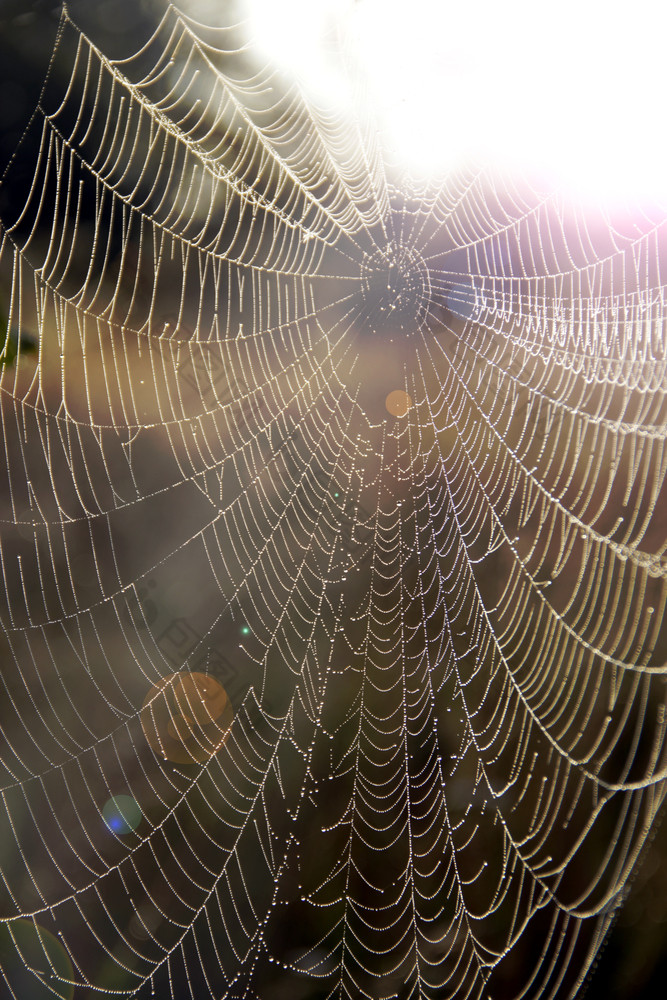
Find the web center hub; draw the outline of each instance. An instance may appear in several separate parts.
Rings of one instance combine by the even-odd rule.
[[[365,258],[361,267],[361,289],[359,314],[357,321],[359,332],[376,337],[387,337],[391,342],[396,335],[401,338],[412,335],[420,329],[428,313],[431,291],[428,270],[422,258],[413,250],[406,250],[396,253],[390,249],[386,251],[379,251]]]

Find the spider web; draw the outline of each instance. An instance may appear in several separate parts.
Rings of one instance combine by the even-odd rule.
[[[5,173],[0,282],[4,304],[2,605],[3,662],[2,971],[7,995],[73,997],[567,997],[578,992],[614,918],[665,793],[665,466],[664,211],[584,208],[478,163],[423,185],[398,171],[365,103],[363,73],[346,64],[352,104],[333,109],[266,64],[243,22],[209,29],[170,6],[148,41],[131,58],[111,60],[63,13],[47,82],[18,151]]]

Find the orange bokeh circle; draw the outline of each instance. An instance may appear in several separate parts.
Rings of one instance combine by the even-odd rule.
[[[387,395],[385,402],[386,409],[392,416],[399,417],[405,416],[413,404],[410,396],[402,390],[394,390]]]
[[[175,763],[204,763],[225,744],[233,719],[233,709],[225,690],[215,678],[202,673],[185,671],[168,675],[150,689],[144,700],[141,712],[141,722],[146,740],[157,756]]]

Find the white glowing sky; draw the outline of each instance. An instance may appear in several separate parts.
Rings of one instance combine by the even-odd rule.
[[[610,0],[561,0],[557,4],[530,0],[466,0],[457,4],[436,0],[245,0],[257,42],[285,71],[294,73],[313,95],[344,107],[350,96],[336,52],[342,39],[345,52],[363,69],[383,132],[385,147],[394,161],[418,176],[440,174],[473,154],[493,164],[527,169],[585,195],[666,196],[667,171],[665,167],[663,46],[667,24],[666,7],[653,0],[639,0],[632,7]]]

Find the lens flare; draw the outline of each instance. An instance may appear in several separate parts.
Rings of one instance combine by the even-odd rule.
[[[386,409],[392,415],[396,417],[401,417],[405,416],[412,405],[412,400],[410,396],[402,390],[394,390],[387,395],[385,402]]]
[[[121,836],[136,830],[142,820],[142,811],[134,798],[128,795],[118,795],[109,799],[105,804],[102,811],[102,815],[107,826],[111,831]]]
[[[74,993],[74,973],[68,953],[54,934],[29,919],[17,919],[0,924],[0,968],[4,982],[13,997],[29,1000],[72,1000]]]
[[[224,689],[214,678],[202,673],[185,671],[166,676],[161,683],[151,688],[144,701],[141,713],[142,727],[149,746],[162,759],[181,764],[206,763],[225,743],[233,718],[232,706]]]

